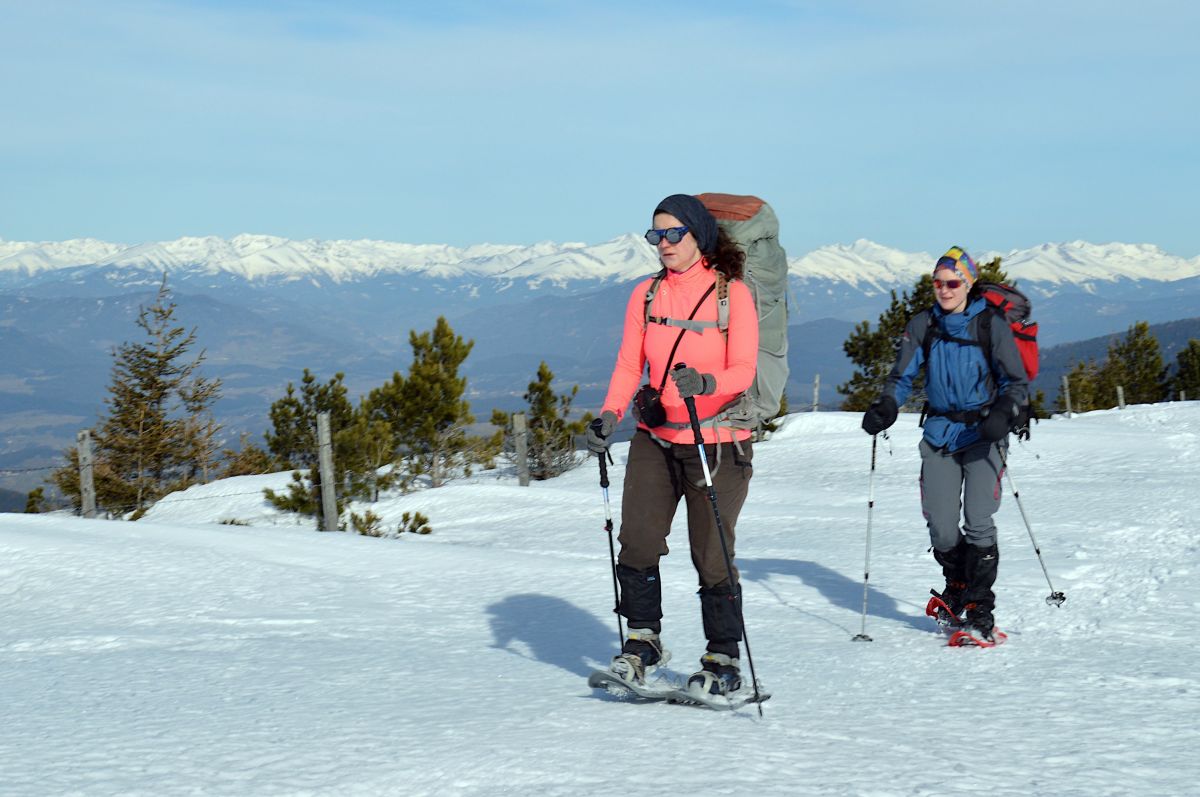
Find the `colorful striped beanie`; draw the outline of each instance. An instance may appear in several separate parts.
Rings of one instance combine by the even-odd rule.
[[[978,278],[978,268],[976,264],[966,251],[957,245],[949,249],[935,264],[934,272],[940,269],[948,268],[953,270],[962,277],[968,288],[972,287]]]

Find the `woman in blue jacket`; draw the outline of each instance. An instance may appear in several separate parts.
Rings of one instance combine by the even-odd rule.
[[[986,641],[994,641],[994,592],[999,554],[993,516],[1000,504],[1002,469],[1001,451],[1019,408],[1027,402],[1028,382],[1010,327],[1000,319],[987,319],[990,335],[979,334],[984,314],[994,313],[987,301],[971,291],[979,274],[976,264],[961,247],[953,247],[936,262],[933,274],[936,306],[913,317],[905,329],[898,358],[881,393],[863,417],[862,428],[873,436],[891,426],[911,391],[913,379],[924,366],[927,406],[921,443],[921,501],[936,561],[941,565],[946,584],[940,596],[954,615],[950,622],[965,624],[965,630]]]

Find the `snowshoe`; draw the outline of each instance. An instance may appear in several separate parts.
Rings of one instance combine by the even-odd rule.
[[[960,610],[956,612],[952,607],[952,604],[947,601],[944,594],[931,589],[930,591],[931,597],[927,604],[925,611],[926,615],[934,619],[940,629],[945,631],[955,629],[963,625],[964,621]]]
[[[739,660],[720,653],[708,652],[701,657],[702,669],[688,678],[687,691],[713,695],[725,695],[738,691],[741,687],[741,677],[739,667]]]
[[[611,673],[624,682],[641,686],[646,685],[646,676],[670,660],[670,653],[663,648],[658,634],[648,629],[638,629],[630,628],[621,653],[614,657],[609,669]]]
[[[1004,643],[1007,639],[1007,635],[1002,631],[994,626],[989,629],[981,629],[971,625],[965,625],[953,631],[946,644],[952,647],[967,647],[972,646],[986,648],[994,647]]]
[[[668,698],[668,702],[704,707],[717,710],[735,710],[749,703],[765,701],[770,697],[770,693],[742,679],[738,666],[738,659],[725,654],[709,651],[701,659],[702,669],[690,677],[686,685]]]
[[[989,607],[972,604],[968,608],[966,618],[961,627],[952,634],[948,641],[948,645],[958,647],[972,645],[980,647],[993,647],[1004,642],[1008,636],[995,627],[994,618],[992,612]]]
[[[596,670],[589,675],[588,685],[595,689],[602,689],[612,696],[623,700],[644,701],[667,701],[677,692],[677,684],[670,680],[661,678],[653,679],[649,684],[639,684],[625,680],[608,670]]]

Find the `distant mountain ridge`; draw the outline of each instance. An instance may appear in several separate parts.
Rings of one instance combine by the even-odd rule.
[[[622,282],[657,269],[654,251],[636,234],[626,234],[600,244],[542,242],[531,245],[478,244],[467,247],[365,240],[293,240],[267,235],[240,235],[227,239],[211,236],[127,245],[89,239],[33,243],[0,240],[0,272],[10,284],[16,279],[44,278],[48,272],[83,266],[163,271],[197,270],[207,274],[226,273],[247,280],[292,280],[317,277],[341,283],[392,274],[417,275],[439,279],[480,278],[560,284],[571,281]],[[1200,256],[1189,259],[1164,252],[1155,245],[1074,241],[1003,252],[981,251],[972,253],[980,263],[999,255],[1012,279],[1060,285],[1124,279],[1168,282],[1200,276]],[[910,253],[860,239],[851,244],[829,245],[789,260],[790,274],[797,280],[827,280],[883,290],[912,281],[930,268],[935,256],[927,252]]]

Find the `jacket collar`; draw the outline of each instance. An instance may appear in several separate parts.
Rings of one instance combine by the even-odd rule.
[[[702,255],[699,260],[686,270],[682,272],[667,270],[666,281],[674,287],[705,286],[712,280],[712,270],[708,266],[707,261]]]
[[[979,314],[983,310],[987,303],[985,299],[981,297],[977,297],[969,302],[961,314],[949,314],[944,311],[940,305],[935,302],[933,309],[934,318],[943,324],[949,323],[956,325],[955,316],[964,324]]]

